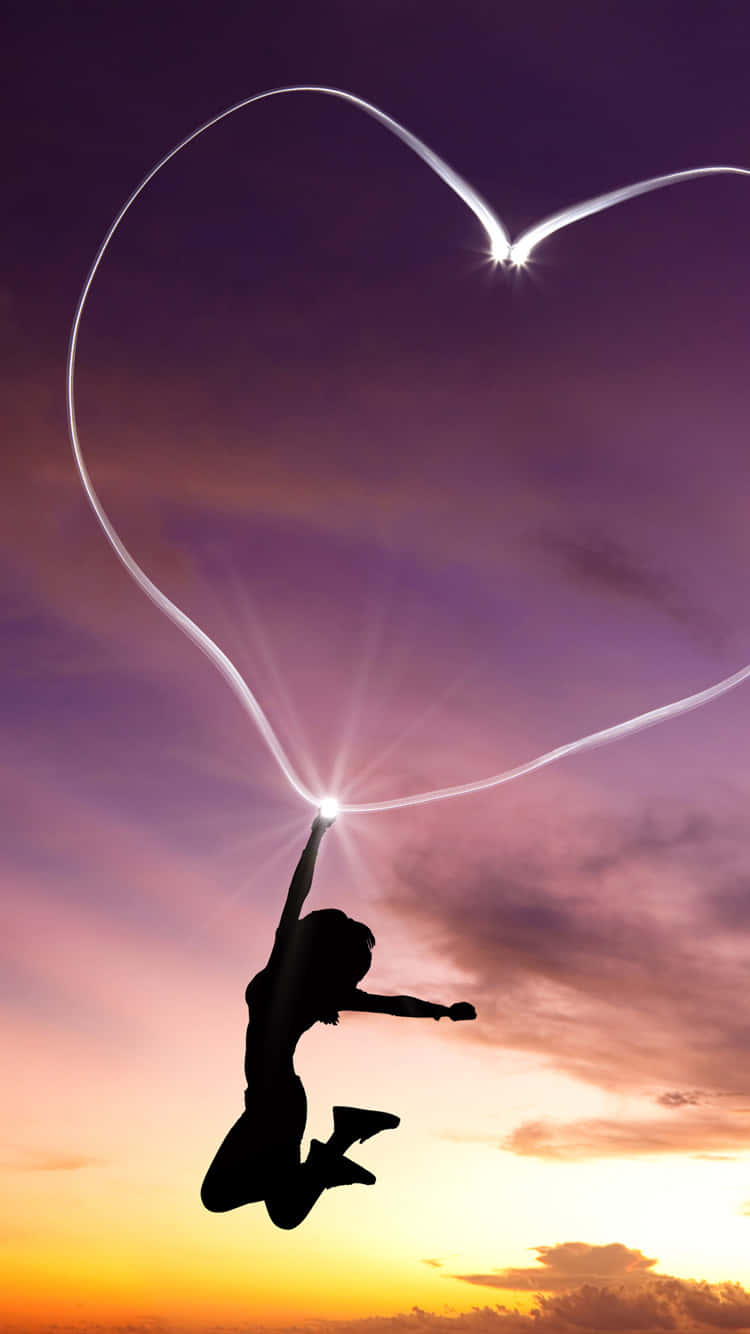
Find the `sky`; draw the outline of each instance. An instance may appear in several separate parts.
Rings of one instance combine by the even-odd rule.
[[[2,1012],[4,1044],[0,1330],[10,1334],[164,1334],[495,1334],[750,1329],[750,1085],[747,686],[689,715],[479,794],[388,812],[341,816],[324,841],[309,907],[338,906],[370,925],[377,939],[367,989],[477,1006],[472,1025],[353,1014],[303,1037],[296,1062],[310,1101],[306,1137],[328,1138],[333,1104],[388,1109],[402,1124],[355,1150],[378,1183],[328,1191],[297,1231],[276,1231],[261,1205],[213,1216],[201,1207],[199,1185],[219,1142],[242,1108],[246,983],[262,965],[313,810],[296,794],[217,670],[142,594],[113,555],[84,496],[67,437],[64,395],[67,338],[83,280],[106,230],[132,189],[169,147],[223,108],[265,89],[299,82],[339,87],[374,103],[422,138],[489,201],[512,235],[572,202],[650,176],[710,164],[750,166],[748,9],[737,3],[446,3],[442,0],[147,6],[11,6],[5,49],[6,267],[0,290],[4,423],[0,493]],[[95,486],[122,539],[151,578],[217,641],[249,683],[306,785],[368,803],[484,778],[589,733],[711,685],[750,661],[746,621],[748,181],[715,177],[647,195],[548,238],[521,272],[492,264],[478,221],[403,145],[354,107],[310,93],[254,104],[211,130],[160,173],[129,212],[96,277],[81,329],[77,394],[81,444]]]

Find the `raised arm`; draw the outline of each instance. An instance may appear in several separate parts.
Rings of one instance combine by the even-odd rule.
[[[284,942],[299,918],[302,907],[310,890],[319,847],[326,829],[334,822],[318,815],[313,822],[310,835],[293,875],[276,933],[276,944]]]
[[[443,1017],[448,1017],[453,1021],[476,1020],[476,1011],[472,1005],[464,1002],[455,1004],[449,1007],[408,996],[385,996],[368,993],[356,988],[338,1008],[345,1010],[387,1014],[400,1017],[422,1017],[437,1020]]]

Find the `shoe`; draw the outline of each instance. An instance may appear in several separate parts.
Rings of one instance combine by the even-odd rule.
[[[356,1184],[373,1185],[376,1180],[375,1175],[352,1160],[340,1154],[330,1151],[327,1145],[314,1139],[310,1144],[309,1160],[316,1169],[321,1172],[326,1188],[343,1185]]]
[[[397,1127],[400,1123],[400,1118],[393,1114],[357,1108],[337,1106],[333,1108],[334,1132],[352,1143],[356,1141],[363,1142],[381,1131]]]

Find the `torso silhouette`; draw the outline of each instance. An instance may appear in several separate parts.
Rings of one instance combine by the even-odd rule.
[[[301,1139],[307,1115],[307,1101],[303,1085],[294,1068],[294,1052],[300,1038],[321,1016],[313,999],[296,967],[295,950],[290,948],[286,933],[277,931],[275,944],[267,964],[249,983],[245,995],[249,1010],[245,1049],[245,1107],[255,1139],[271,1144]]]
[[[249,1020],[246,1033],[245,1076],[249,1086],[262,1082],[273,1082],[275,1077],[284,1073],[294,1073],[293,1058],[296,1046],[301,1036],[317,1020],[308,1002],[295,984],[291,968],[277,965],[271,960],[248,984],[245,995],[249,1010]]]

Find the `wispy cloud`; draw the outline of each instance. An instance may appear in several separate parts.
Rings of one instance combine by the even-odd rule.
[[[597,1158],[648,1156],[670,1154],[695,1155],[737,1153],[750,1149],[750,1127],[728,1117],[706,1115],[685,1121],[583,1119],[571,1122],[539,1121],[526,1122],[517,1127],[503,1143],[505,1149],[519,1155],[563,1161],[576,1161]]]
[[[0,1166],[7,1170],[22,1172],[68,1172],[101,1166],[105,1160],[94,1156],[60,1151],[31,1148],[18,1148],[15,1152],[0,1160]]]
[[[560,532],[547,531],[537,536],[536,543],[539,550],[550,558],[567,579],[584,592],[590,591],[610,598],[644,605],[674,621],[703,641],[710,629],[705,611],[692,606],[687,596],[670,576],[658,570],[607,534],[592,532],[585,536],[572,537]]]

